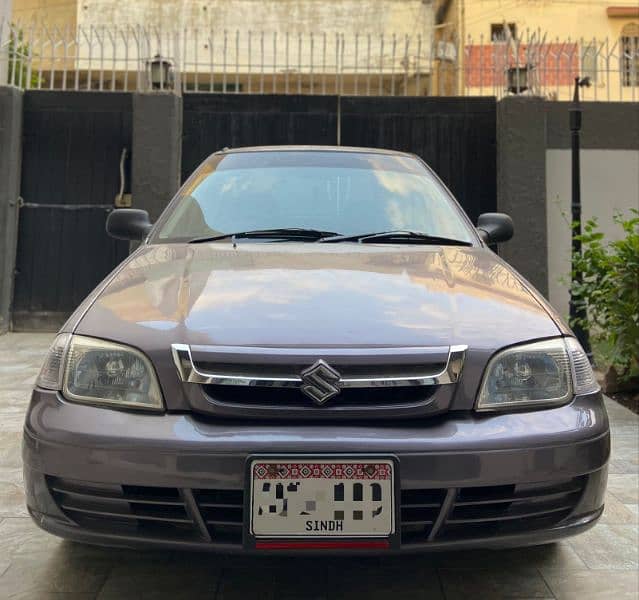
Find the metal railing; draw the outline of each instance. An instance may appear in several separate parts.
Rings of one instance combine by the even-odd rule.
[[[64,90],[141,91],[152,89],[172,89],[184,93],[330,94],[382,96],[475,95],[507,96],[515,93],[561,100],[569,100],[574,77],[589,75],[593,85],[583,93],[586,100],[639,100],[639,38],[562,40],[549,38],[540,32],[527,32],[519,38],[502,40],[466,39],[462,45],[454,35],[444,36],[440,30],[430,35],[363,34],[353,33],[307,33],[199,30],[195,29],[168,31],[146,26],[81,26],[66,28],[0,23],[0,69],[9,84],[28,89]]]
[[[124,91],[172,88],[186,92],[317,94],[420,95],[427,93],[428,75],[432,68],[432,47],[420,35],[412,36],[330,33],[310,33],[182,30],[167,32],[154,27],[130,26],[120,27],[80,26],[72,30],[11,24],[0,24],[0,59],[7,63],[8,83],[29,89]]]
[[[571,100],[575,77],[589,77],[591,85],[582,91],[583,100],[639,100],[639,37],[562,39],[550,37],[540,31],[532,32],[528,31],[518,39],[486,40],[482,37],[478,40],[467,39],[464,47],[463,82],[465,94],[492,95],[499,97],[515,94],[524,94],[543,97],[552,100]]]

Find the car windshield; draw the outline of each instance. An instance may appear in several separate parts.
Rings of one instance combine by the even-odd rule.
[[[310,229],[350,236],[361,233],[406,230],[472,243],[476,240],[460,209],[436,178],[417,160],[408,156],[370,153],[322,151],[248,151],[215,155],[201,166],[190,179],[160,222],[155,239],[159,241],[184,241],[234,232],[285,228]]]

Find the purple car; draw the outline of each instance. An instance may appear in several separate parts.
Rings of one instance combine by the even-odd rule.
[[[393,151],[331,147],[265,147],[218,151],[207,159],[189,179],[153,226],[144,210],[122,209],[110,213],[106,230],[117,238],[142,241],[137,249],[87,297],[55,338],[36,383],[25,422],[23,451],[28,510],[37,524],[51,533],[82,542],[125,547],[155,547],[254,553],[386,553],[547,543],[589,529],[602,514],[610,446],[609,425],[601,394],[587,357],[575,337],[539,293],[488,247],[512,237],[512,220],[499,212],[481,215],[475,228],[438,177],[417,156]]]

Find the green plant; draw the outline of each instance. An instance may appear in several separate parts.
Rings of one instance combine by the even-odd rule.
[[[570,324],[579,324],[590,331],[591,336],[600,350],[607,367],[613,367],[621,381],[627,382],[639,376],[639,211],[632,209],[629,219],[617,214],[613,221],[622,228],[624,236],[617,241],[606,242],[595,218],[585,224],[583,232],[578,238],[582,244],[582,252],[574,254],[571,290],[578,309],[582,309],[586,317]],[[582,281],[577,280],[580,272]]]

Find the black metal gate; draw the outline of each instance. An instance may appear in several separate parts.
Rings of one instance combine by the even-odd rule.
[[[231,147],[277,144],[338,144],[352,146],[390,148],[415,153],[424,159],[439,175],[455,195],[473,221],[482,212],[494,211],[496,207],[496,102],[494,98],[352,97],[320,96],[292,96],[191,94],[184,97],[183,148],[182,177],[186,178],[205,157],[226,146]]]
[[[25,92],[24,102],[23,149],[21,192],[23,203],[20,213],[18,246],[14,298],[13,325],[15,329],[56,328],[108,272],[128,254],[128,244],[110,239],[105,232],[105,220],[120,189],[120,162],[123,148],[131,149],[131,95],[123,93]]]
[[[57,327],[95,286],[128,253],[128,244],[108,238],[103,226],[120,188],[120,162],[123,148],[131,149],[132,125],[132,95],[124,93],[29,91],[24,96],[24,135],[21,192],[24,203],[21,208],[12,323],[15,329]],[[496,210],[496,107],[494,98],[449,98],[294,96],[231,94],[189,94],[184,96],[182,167],[183,180],[211,153],[223,147],[278,144],[308,144],[383,147],[413,152],[425,159],[448,185],[473,220],[482,212]],[[128,161],[125,165],[125,194],[130,188]]]
[[[351,97],[341,98],[341,145],[387,148],[415,153],[431,166],[453,192],[474,223],[479,213],[496,211],[496,102],[494,98],[477,98]]]
[[[189,94],[184,96],[183,142],[182,157],[182,181],[210,154],[225,147],[295,144],[318,144],[333,145],[337,143],[337,100],[336,96],[280,95]]]

